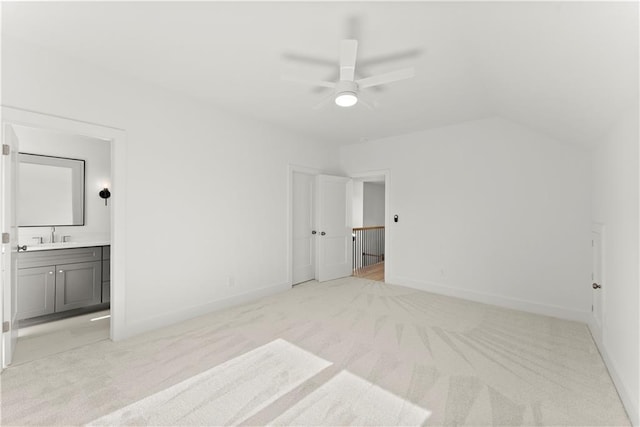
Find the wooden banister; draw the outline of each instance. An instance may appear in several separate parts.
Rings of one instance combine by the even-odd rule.
[[[384,226],[370,226],[368,227],[361,227],[353,228],[353,231],[360,231],[378,229],[383,229],[386,227]]]
[[[385,226],[370,226],[368,227],[357,227],[353,228],[353,243],[352,247],[353,257],[353,270],[357,271],[365,267],[385,261],[384,260]]]

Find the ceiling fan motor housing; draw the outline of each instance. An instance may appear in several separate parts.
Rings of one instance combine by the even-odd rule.
[[[336,83],[335,90],[335,96],[342,94],[350,93],[357,97],[358,87],[357,82],[346,80],[341,80]]]

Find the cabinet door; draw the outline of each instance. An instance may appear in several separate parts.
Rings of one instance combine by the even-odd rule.
[[[101,303],[101,261],[61,265],[56,266],[56,300],[55,311],[59,312]]]
[[[55,292],[55,266],[44,266],[46,267],[27,268],[18,270],[17,307],[17,320],[43,315],[54,313]]]

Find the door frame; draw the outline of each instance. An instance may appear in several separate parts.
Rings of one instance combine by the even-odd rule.
[[[287,264],[286,268],[287,274],[287,279],[286,283],[291,287],[293,287],[293,173],[302,173],[314,176],[324,173],[320,169],[293,164],[289,164],[287,167]]]
[[[0,366],[3,370],[11,363],[15,351],[18,335],[17,318],[17,307],[13,306],[17,299],[17,283],[18,277],[17,261],[18,251],[17,224],[18,224],[16,203],[17,197],[15,193],[17,183],[11,178],[17,176],[18,164],[19,140],[12,126],[5,124],[1,124],[2,144],[7,144],[9,148],[9,153],[3,154],[0,168],[3,206],[0,214],[2,221],[2,233],[9,233],[9,241],[2,244],[2,270],[0,280],[2,284],[0,288],[0,311],[2,319],[3,329],[2,336],[0,340]],[[8,330],[4,331],[5,322],[9,322]]]
[[[600,344],[604,342],[604,325],[606,317],[605,303],[606,293],[606,286],[603,286],[596,292],[600,292],[600,321],[598,322],[594,315],[594,311],[591,311],[588,324],[595,341]],[[606,283],[605,247],[605,229],[604,224],[595,222],[591,225],[591,233],[596,233],[600,235],[600,284]],[[588,284],[591,297],[590,301],[593,305],[593,296],[595,291],[592,288],[593,280],[590,280]],[[593,246],[592,249],[592,257],[591,268],[593,271]]]
[[[126,246],[126,151],[126,131],[118,128],[87,122],[6,106],[1,106],[1,125],[17,125],[54,131],[76,134],[109,141],[111,153],[111,191],[116,196],[111,198],[110,232],[111,258],[111,295],[110,340],[117,341],[125,338],[126,277],[125,272]]]
[[[391,171],[390,169],[383,169],[381,170],[375,170],[353,173],[349,175],[350,178],[366,182],[366,178],[372,178],[384,176],[385,184],[385,225],[384,270],[384,283],[393,283],[393,253],[389,250],[393,232],[391,225],[390,193]]]

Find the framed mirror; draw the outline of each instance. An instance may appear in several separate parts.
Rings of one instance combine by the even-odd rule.
[[[84,226],[85,160],[65,158],[24,153],[19,153],[18,198],[17,202],[19,227],[60,226]]]

